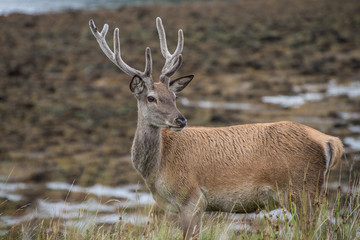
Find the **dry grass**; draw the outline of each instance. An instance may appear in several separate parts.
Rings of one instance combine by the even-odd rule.
[[[284,210],[277,213],[263,211],[259,213],[250,215],[237,215],[222,213],[216,213],[206,214],[203,218],[203,224],[200,239],[360,239],[360,192],[340,194],[340,190],[336,196],[332,201],[325,197],[319,200],[315,205],[310,214],[302,209],[297,211],[293,209],[290,213]],[[87,223],[77,224],[70,224],[64,225],[62,220],[58,219],[46,220],[36,220],[22,225],[13,227],[6,236],[3,236],[4,239],[31,239],[44,240],[63,239],[63,240],[72,239],[180,239],[182,235],[179,227],[177,221],[164,214],[164,212],[156,210],[152,205],[145,209],[138,210],[138,214],[147,216],[147,222],[136,222],[133,224],[125,223],[120,217],[118,222],[114,224],[96,224],[95,217],[89,217]]]

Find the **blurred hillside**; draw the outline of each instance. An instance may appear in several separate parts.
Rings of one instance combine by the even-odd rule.
[[[129,155],[137,117],[136,101],[128,89],[130,78],[115,67],[103,54],[88,27],[88,19],[93,19],[100,30],[105,22],[109,24],[108,43],[112,47],[112,30],[119,26],[123,58],[130,65],[139,69],[144,69],[144,51],[147,46],[151,47],[154,64],[154,78],[158,79],[158,74],[164,62],[159,50],[159,43],[154,20],[159,15],[163,20],[170,50],[175,48],[177,39],[177,29],[182,28],[185,34],[184,63],[177,76],[194,73],[196,77],[180,96],[194,101],[201,100],[244,103],[261,106],[259,110],[255,109],[234,111],[223,109],[203,109],[179,106],[191,125],[222,125],[283,120],[299,120],[329,134],[343,137],[358,134],[349,131],[347,127],[359,123],[360,119],[354,119],[349,123],[339,117],[339,112],[357,113],[360,109],[360,97],[351,99],[345,96],[326,98],[322,101],[295,109],[290,109],[263,103],[260,97],[270,95],[296,95],[294,87],[306,84],[327,84],[331,78],[342,84],[360,80],[360,4],[359,0],[295,1],[264,0],[250,1],[245,0],[236,2],[184,3],[176,5],[164,5],[128,7],[112,10],[84,11],[71,11],[55,14],[33,15],[14,14],[0,17],[0,86],[0,175],[23,181],[67,181],[86,186],[98,183],[113,185],[141,180],[132,168]],[[320,121],[310,121],[295,116],[319,117]],[[351,153],[350,157],[357,156],[360,150]]]

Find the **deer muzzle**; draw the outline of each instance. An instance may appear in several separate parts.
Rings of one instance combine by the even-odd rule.
[[[174,121],[174,124],[170,125],[169,126],[170,129],[175,131],[179,131],[183,129],[187,124],[187,120],[182,116],[177,117]]]

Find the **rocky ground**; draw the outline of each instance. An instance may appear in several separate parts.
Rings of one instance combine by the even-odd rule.
[[[359,157],[360,149],[356,149],[356,142],[359,138],[360,113],[360,96],[346,92],[332,94],[330,86],[347,87],[351,92],[359,87],[360,75],[360,4],[359,0],[297,1],[262,0],[252,1],[245,0],[234,2],[186,3],[175,5],[166,5],[127,7],[111,10],[85,11],[69,11],[55,14],[35,15],[12,14],[0,17],[0,175],[11,181],[36,182],[61,181],[86,186],[98,183],[113,186],[141,181],[132,167],[129,156],[137,115],[136,102],[128,88],[130,78],[115,67],[102,53],[88,26],[89,19],[93,19],[100,29],[104,23],[109,23],[108,43],[112,46],[112,29],[119,26],[123,57],[128,64],[143,70],[145,46],[151,47],[154,61],[154,77],[157,78],[164,61],[160,53],[158,38],[155,25],[155,17],[161,16],[167,33],[169,49],[175,49],[178,28],[183,28],[185,35],[184,64],[177,75],[196,74],[193,82],[181,93],[179,107],[189,121],[189,125],[222,126],[232,124],[292,120],[306,124],[345,140],[347,136],[355,140],[355,147],[351,148],[351,141],[346,144],[347,158],[342,165],[344,181],[348,178],[349,166],[355,173],[360,170]],[[311,100],[299,105],[265,103],[263,96],[309,96],[308,93],[320,94],[316,100]],[[241,107],[226,107],[225,103],[242,103]],[[334,172],[332,179],[338,179],[339,170]],[[31,195],[44,194],[39,190]]]

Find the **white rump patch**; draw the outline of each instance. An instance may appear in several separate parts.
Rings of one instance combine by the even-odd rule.
[[[332,151],[331,146],[329,142],[327,142],[325,148],[325,159],[326,167],[324,173],[324,180],[326,180],[326,177],[329,171],[329,167],[331,162],[332,156]]]

